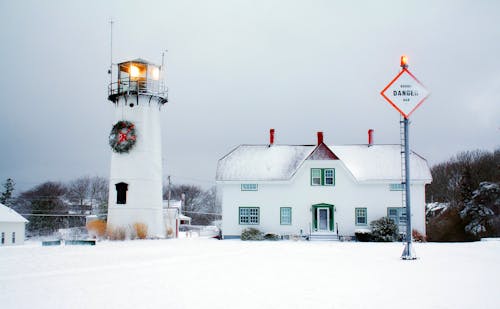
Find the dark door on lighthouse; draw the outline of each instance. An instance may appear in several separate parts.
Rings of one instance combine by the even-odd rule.
[[[116,190],[116,204],[126,204],[126,200],[128,188],[128,184],[124,183],[125,182],[122,182],[115,184]]]

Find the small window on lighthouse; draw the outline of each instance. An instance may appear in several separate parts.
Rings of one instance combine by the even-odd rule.
[[[126,204],[126,199],[127,193],[126,195],[128,188],[128,184],[122,182],[120,183],[115,184],[117,197],[116,198],[116,203],[119,204]]]

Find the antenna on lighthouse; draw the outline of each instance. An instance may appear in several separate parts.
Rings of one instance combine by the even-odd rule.
[[[112,73],[113,67],[112,69],[113,63],[113,24],[114,22],[111,18],[110,20],[110,65],[108,71],[109,76],[110,74],[110,85],[112,82]]]
[[[165,67],[164,61],[165,57],[165,53],[169,51],[166,48],[162,53],[161,71],[162,73],[162,79],[164,79],[164,74],[165,70],[164,65]]]

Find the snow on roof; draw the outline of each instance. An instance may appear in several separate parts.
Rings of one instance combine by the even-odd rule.
[[[216,180],[244,180],[248,181],[271,180],[286,180],[291,178],[300,165],[307,157],[315,147],[314,146],[264,145],[240,145],[230,153],[220,160],[219,159]]]
[[[28,221],[23,217],[15,211],[8,207],[0,203],[0,222],[20,222],[27,223]]]
[[[221,181],[257,181],[280,180],[289,180],[308,156],[317,146],[291,145],[246,145],[241,145],[220,160],[218,164],[216,180]],[[343,145],[341,146],[328,146],[358,181],[401,181],[401,145],[374,145],[370,146],[364,145]],[[426,160],[412,152],[410,158],[411,165],[410,175],[412,180],[430,182],[432,178]]]
[[[367,145],[347,145],[345,146],[328,146],[339,158],[346,166],[353,175],[359,181],[386,180],[401,180],[401,145],[373,145],[368,147]],[[410,176],[412,181],[421,181],[430,182],[432,178],[426,160],[412,151],[410,152]]]

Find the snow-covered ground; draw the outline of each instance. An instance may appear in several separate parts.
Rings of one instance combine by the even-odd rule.
[[[42,247],[39,243],[28,243],[24,246],[0,248],[0,308],[399,308],[500,308],[499,284],[500,276],[500,241],[449,244],[435,243],[416,244],[415,248],[419,259],[414,261],[399,260],[403,247],[401,243],[306,242],[283,241],[277,242],[244,242],[236,240],[193,239],[99,242],[95,247],[79,246]]]

